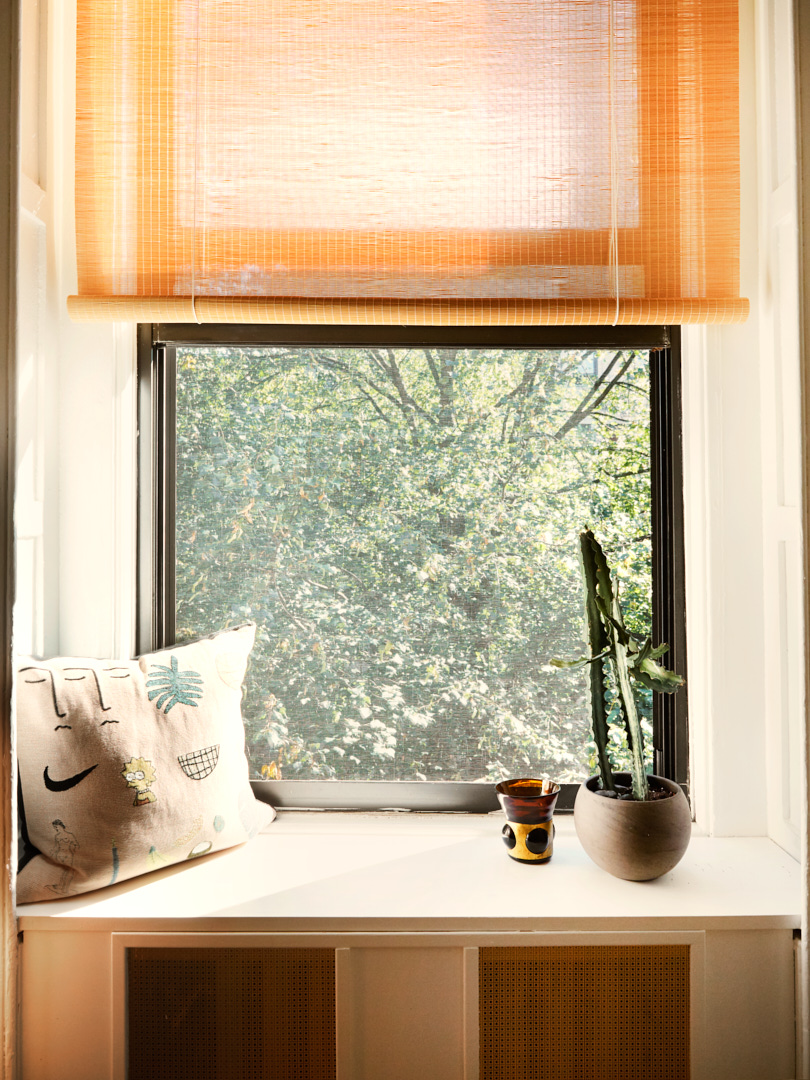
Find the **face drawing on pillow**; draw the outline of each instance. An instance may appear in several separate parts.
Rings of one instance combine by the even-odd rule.
[[[67,713],[65,697],[70,688],[63,684],[84,681],[91,677],[94,681],[100,714],[110,713],[112,706],[107,703],[98,670],[89,666],[81,666],[65,667],[62,672],[62,686],[58,684],[53,672],[50,668],[33,665],[19,669],[25,684],[47,684],[50,689],[53,709],[56,719],[55,730],[62,728],[71,728],[71,724],[66,723]],[[112,678],[129,678],[130,674],[126,666],[115,666],[102,669],[102,673],[107,674]],[[100,725],[119,723],[111,717],[102,715]]]
[[[26,687],[25,694],[37,697],[44,716],[53,715],[53,737],[40,742],[37,755],[44,785],[49,792],[64,793],[76,788],[100,767],[98,743],[88,737],[93,729],[99,734],[106,729],[112,733],[119,722],[125,684],[113,680],[132,680],[132,672],[127,665],[86,666],[74,663],[61,669],[33,665],[19,669],[21,681]],[[173,654],[166,665],[151,664],[146,683],[146,696],[158,715],[168,717],[171,709],[178,705],[196,709],[203,694],[203,678],[197,671],[182,668]],[[120,774],[135,791],[134,806],[145,806],[157,800],[152,788],[156,777],[155,761],[140,757],[134,757],[122,765]],[[208,778],[218,764],[220,745],[214,744],[175,756],[175,763],[191,780],[198,781]],[[49,730],[46,725],[40,736]]]
[[[113,710],[104,691],[99,671],[91,666],[73,666],[64,668],[59,680],[50,668],[32,665],[19,670],[24,684],[42,684],[44,690],[49,691],[49,696],[55,719],[54,732],[73,731],[73,724],[67,721],[74,718],[69,715],[68,702],[72,688],[69,684],[91,680],[96,694],[90,693],[88,700],[97,702],[94,707],[86,709],[86,719],[91,723],[95,722],[101,727],[120,723],[111,714]],[[47,790],[58,793],[67,791],[77,786],[98,767],[98,762],[63,776],[51,776],[52,763],[45,764],[42,779]],[[130,678],[130,672],[123,666],[115,666],[102,669],[102,673],[112,678]],[[55,762],[65,758],[64,747],[61,737],[54,741],[53,751]],[[56,771],[64,773],[63,768]]]

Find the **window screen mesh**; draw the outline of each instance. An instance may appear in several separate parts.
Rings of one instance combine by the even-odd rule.
[[[531,350],[329,347],[253,349],[190,347],[177,350],[176,635],[182,641],[252,618],[259,626],[242,700],[252,775],[269,779],[498,781],[506,776],[546,775],[558,782],[579,782],[592,769],[588,673],[549,668],[549,659],[579,657],[586,651],[578,532],[590,525],[603,543],[620,583],[627,624],[644,635],[651,627],[650,385],[648,355],[630,350]],[[617,724],[611,749],[618,765],[624,761],[623,725]],[[641,708],[650,735],[651,693],[641,690]]]

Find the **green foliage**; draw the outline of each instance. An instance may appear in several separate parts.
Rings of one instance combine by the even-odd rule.
[[[657,663],[657,659],[669,650],[667,644],[653,647],[651,637],[641,638],[631,633],[626,627],[618,594],[618,583],[614,586],[607,561],[601,546],[589,529],[580,533],[580,542],[590,654],[575,661],[550,660],[553,667],[568,668],[586,665],[590,667],[592,723],[602,788],[615,791],[608,750],[610,709],[607,702],[613,688],[613,719],[623,725],[629,749],[633,799],[644,802],[648,795],[643,733],[631,681],[636,680],[649,690],[672,694],[684,684],[681,677]]]
[[[646,356],[629,352],[281,347],[261,350],[198,348],[178,351],[177,474],[177,637],[203,635],[249,616],[259,626],[244,702],[252,774],[287,778],[496,780],[508,775],[545,774],[565,782],[588,774],[594,749],[588,733],[588,687],[581,674],[556,680],[544,669],[551,654],[575,650],[581,635],[579,574],[568,541],[576,522],[591,520],[616,548],[629,601],[642,623],[650,619],[649,383]],[[641,723],[649,724],[649,692]]]
[[[153,665],[146,684],[150,701],[157,699],[155,708],[164,710],[166,714],[177,704],[197,707],[196,700],[202,697],[202,677],[196,672],[189,669],[181,671],[176,657],[172,656],[170,660],[170,666],[162,665]]]

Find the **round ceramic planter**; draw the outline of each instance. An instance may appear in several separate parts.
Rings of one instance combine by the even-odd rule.
[[[584,850],[599,867],[617,877],[629,880],[650,880],[665,874],[679,862],[687,848],[691,833],[691,814],[688,802],[680,787],[675,782],[659,777],[649,777],[659,786],[671,791],[670,797],[647,802],[624,801],[598,795],[598,777],[592,777],[579,787],[575,803],[574,818],[577,834]],[[629,774],[616,773],[615,780],[621,784],[630,784]]]

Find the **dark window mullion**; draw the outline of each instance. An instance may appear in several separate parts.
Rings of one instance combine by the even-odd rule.
[[[153,619],[153,647],[161,647],[175,641],[176,587],[176,349],[174,345],[158,345],[154,351],[154,376],[158,392],[155,396],[154,425],[154,440],[156,449],[154,510],[156,535],[159,539],[155,546],[153,567],[155,587],[155,599]]]
[[[177,345],[241,346],[341,346],[360,347],[369,345],[450,347],[487,349],[564,348],[576,349],[615,348],[640,350],[666,347],[670,341],[670,328],[665,326],[524,326],[502,327],[493,326],[441,327],[338,325],[259,325],[193,324],[153,324],[153,342]]]
[[[686,678],[686,632],[683,524],[683,473],[681,415],[680,327],[672,330],[670,348],[652,352],[650,356],[651,390],[651,441],[653,556],[653,638],[655,645],[666,641],[670,647],[662,662]],[[687,692],[682,691],[673,695],[655,694],[653,720],[654,771],[687,786],[688,780]]]

